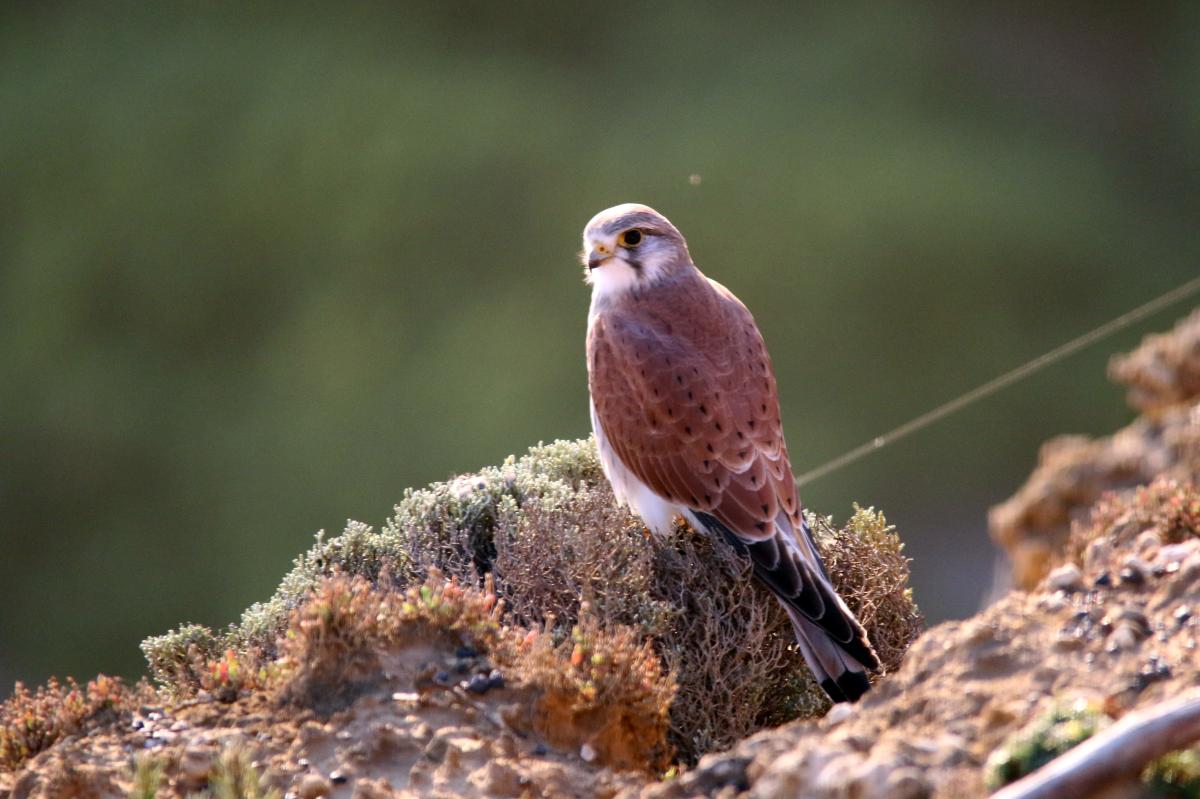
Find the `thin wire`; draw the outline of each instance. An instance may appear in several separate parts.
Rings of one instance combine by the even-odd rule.
[[[853,449],[799,476],[796,480],[797,486],[802,486],[855,462],[865,456],[926,427],[1118,331],[1199,291],[1199,276],[1134,309],[1044,354]]]

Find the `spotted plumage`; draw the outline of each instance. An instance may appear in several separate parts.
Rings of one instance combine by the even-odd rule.
[[[866,672],[879,664],[860,624],[834,591],[803,517],[784,440],[773,368],[762,337],[749,311],[729,290],[704,276],[693,264],[684,238],[669,221],[649,207],[630,204],[606,210],[594,217],[584,231],[584,260],[593,290],[588,329],[587,352],[593,423],[604,469],[617,497],[657,533],[669,530],[675,516],[683,516],[692,526],[723,538],[753,562],[756,576],[771,590],[791,616],[800,649],[820,683],[835,701],[856,699],[869,687]]]

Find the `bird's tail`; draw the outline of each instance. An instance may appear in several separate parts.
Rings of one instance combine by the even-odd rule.
[[[791,619],[799,649],[811,671],[821,687],[834,702],[855,702],[870,688],[866,667],[850,654],[823,628],[800,613],[786,601],[780,598],[780,603],[787,611]]]
[[[713,534],[723,534],[726,540],[753,562],[755,575],[768,587],[790,616],[799,649],[818,682],[834,702],[857,701],[870,687],[867,671],[879,668],[880,663],[861,624],[834,589],[807,525],[801,519],[797,531],[782,511],[777,522],[780,530],[772,537],[761,540],[749,540],[739,536],[710,514],[693,511],[692,516]]]

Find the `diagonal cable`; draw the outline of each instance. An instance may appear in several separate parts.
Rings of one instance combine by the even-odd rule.
[[[1200,277],[1197,277],[1096,328],[997,377],[803,474],[796,478],[796,486],[803,486],[857,461],[867,455],[924,428],[1045,368],[1094,343],[1200,291]]]

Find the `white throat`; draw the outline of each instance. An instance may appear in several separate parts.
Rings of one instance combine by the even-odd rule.
[[[637,270],[619,258],[613,258],[588,272],[586,280],[592,287],[592,294],[589,318],[594,317],[598,310],[619,298],[637,286],[644,278]]]

